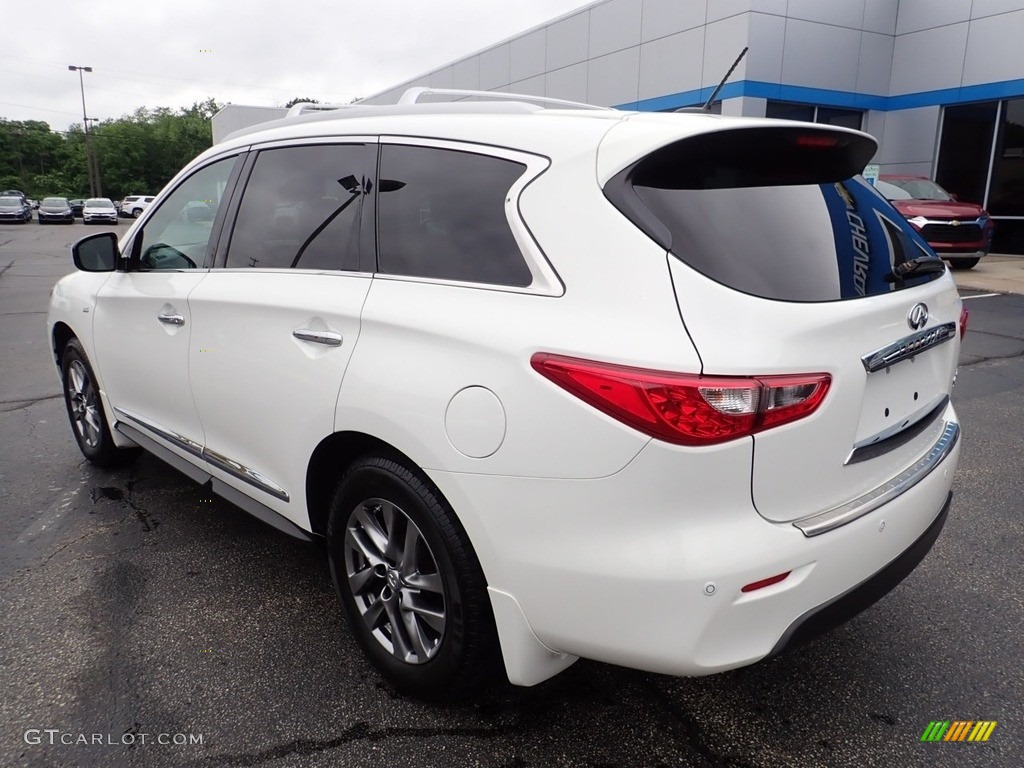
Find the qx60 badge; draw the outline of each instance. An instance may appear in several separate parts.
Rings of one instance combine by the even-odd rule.
[[[909,310],[907,321],[909,326],[912,330],[919,330],[926,325],[929,317],[929,311],[927,305],[923,303],[918,303]]]

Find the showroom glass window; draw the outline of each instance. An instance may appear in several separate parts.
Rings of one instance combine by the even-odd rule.
[[[528,286],[532,281],[532,275],[509,227],[505,206],[509,190],[526,169],[523,164],[498,157],[439,148],[388,144],[381,147],[378,229],[379,271],[388,274],[511,286]]]
[[[1000,122],[992,173],[992,179],[988,200],[988,209],[993,215],[1024,217],[1024,99],[1015,99],[1002,102],[1002,118]]]
[[[941,139],[935,179],[941,186],[962,200],[981,204],[984,200],[987,174],[992,148],[993,132],[998,106],[998,102],[986,102],[948,107],[944,110]]]
[[[203,267],[210,246],[213,225],[232,171],[239,158],[231,157],[207,165],[190,176],[173,191],[145,223],[134,252],[138,267],[145,270],[176,269]]]
[[[863,111],[857,110],[843,109],[771,100],[767,102],[765,116],[769,118],[794,120],[832,125],[859,130],[862,126]]]
[[[372,228],[364,223],[368,219],[372,224],[372,180],[377,145],[360,144],[317,144],[269,149],[259,152],[242,196],[227,253],[225,266],[229,268],[260,268],[359,271],[363,250],[372,248]]]

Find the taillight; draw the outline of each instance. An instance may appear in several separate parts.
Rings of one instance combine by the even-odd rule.
[[[963,340],[967,331],[968,326],[969,312],[967,307],[962,307],[959,319],[959,331],[960,339]]]
[[[531,361],[533,368],[547,378],[602,412],[652,437],[682,445],[711,445],[779,426],[807,416],[820,406],[830,386],[831,378],[827,373],[741,377],[707,376],[655,371],[536,352]]]

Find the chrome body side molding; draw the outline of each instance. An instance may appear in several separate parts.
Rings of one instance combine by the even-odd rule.
[[[204,461],[283,501],[289,501],[290,497],[287,491],[260,473],[232,459],[203,446],[190,438],[154,424],[133,413],[114,407],[115,414],[120,418],[128,419],[175,446]],[[140,432],[120,420],[115,423],[115,428],[130,438],[138,442],[134,436]],[[180,458],[167,450],[159,454],[163,459],[165,455],[173,456],[180,462]],[[156,444],[151,439],[142,447],[147,447],[151,444]],[[177,468],[181,469],[178,463],[170,461]],[[125,427],[132,429],[131,433],[125,431]],[[193,476],[189,471],[184,473]]]

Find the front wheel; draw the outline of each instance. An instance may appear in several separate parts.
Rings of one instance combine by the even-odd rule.
[[[454,701],[470,695],[494,674],[499,656],[496,635],[486,584],[477,557],[457,517],[436,488],[426,478],[397,461],[378,455],[359,459],[342,478],[332,501],[328,526],[329,562],[332,576],[357,641],[380,673],[400,692],[429,701]]]
[[[981,258],[976,257],[972,258],[958,258],[950,259],[950,263],[953,270],[968,270],[974,268],[979,262]]]
[[[142,212],[142,209],[136,208],[137,209],[133,209],[132,214],[133,218],[137,218],[141,216]]]
[[[96,378],[80,342],[73,337],[66,345],[62,359],[62,376],[65,402],[69,418],[78,447],[89,462],[98,466],[106,467],[118,465],[136,457],[140,450],[136,448],[120,449],[114,443],[104,413]]]

